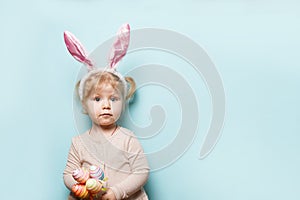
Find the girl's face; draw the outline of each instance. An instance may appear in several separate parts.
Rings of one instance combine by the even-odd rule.
[[[123,104],[123,99],[120,92],[112,87],[110,84],[105,84],[103,85],[102,85],[100,90],[93,92],[90,96],[86,101],[86,110],[89,116],[94,123],[98,125],[103,127],[107,127],[115,124],[116,122],[119,118],[122,112]]]

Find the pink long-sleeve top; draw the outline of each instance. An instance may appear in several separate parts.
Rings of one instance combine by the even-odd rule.
[[[113,135],[109,137],[106,137],[100,134],[96,136],[90,135],[88,131],[80,135],[78,135],[72,138],[72,143],[70,148],[67,162],[63,177],[66,187],[71,191],[72,186],[77,183],[72,176],[73,171],[81,167],[88,168],[92,165],[100,166],[104,170],[105,176],[108,178],[106,186],[112,189],[117,199],[140,200],[148,200],[147,194],[144,192],[143,186],[146,182],[148,178],[149,170],[147,159],[139,142],[133,133],[127,129],[119,127]],[[68,199],[76,199],[71,193]]]

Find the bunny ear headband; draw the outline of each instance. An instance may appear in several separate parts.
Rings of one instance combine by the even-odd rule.
[[[124,93],[126,97],[127,91],[127,84],[124,77],[118,72],[116,70],[117,65],[122,58],[126,55],[130,40],[130,28],[129,24],[123,24],[117,33],[117,37],[113,44],[109,55],[108,62],[108,66],[104,68],[96,68],[93,63],[88,57],[87,53],[83,46],[75,36],[71,33],[67,31],[64,32],[64,40],[68,50],[73,57],[78,61],[82,63],[87,67],[88,73],[81,79],[80,84],[78,90],[80,100],[83,100],[83,91],[86,80],[92,75],[96,73],[105,71],[110,72],[119,77],[124,85],[125,89]]]

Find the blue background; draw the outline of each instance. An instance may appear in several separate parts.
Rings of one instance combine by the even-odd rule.
[[[150,198],[155,200],[188,199],[219,200],[300,199],[300,161],[299,110],[300,63],[299,59],[300,45],[300,2],[289,0],[262,1],[232,0],[227,1],[213,0],[159,1],[131,0],[38,0],[16,1],[0,1],[0,19],[1,25],[0,38],[1,72],[0,86],[1,90],[1,124],[0,128],[1,142],[0,146],[2,179],[1,199],[65,199],[68,191],[63,184],[62,176],[71,137],[77,134],[73,118],[73,90],[80,65],[69,56],[64,45],[62,34],[64,30],[69,30],[76,34],[90,51],[106,40],[114,35],[119,26],[128,21],[133,29],[148,27],[170,29],[188,36],[203,47],[216,65],[224,83],[226,98],[226,118],[221,138],[211,154],[203,160],[198,160],[200,149],[210,118],[209,96],[201,78],[189,77],[192,88],[203,88],[203,93],[197,95],[200,104],[202,119],[199,126],[199,132],[193,144],[177,162],[161,170],[152,172],[146,188]],[[165,98],[153,98],[155,102],[150,101],[152,97],[158,97],[154,87],[139,91],[146,104],[157,103]],[[181,63],[170,57],[151,51],[143,54],[144,59],[149,60],[154,57],[176,65]],[[135,108],[133,116],[141,125],[150,123],[144,111]],[[150,151],[167,143],[168,135],[164,139],[153,142],[156,146],[145,144],[145,150]],[[128,57],[124,63],[135,59],[143,63],[143,59],[138,54]],[[175,124],[178,117],[173,113],[168,115],[168,123]],[[174,108],[179,108],[175,100],[167,103],[166,110]],[[166,126],[164,132],[173,132],[172,127]],[[193,74],[187,70],[184,76],[188,77]],[[137,107],[143,103],[139,102]]]

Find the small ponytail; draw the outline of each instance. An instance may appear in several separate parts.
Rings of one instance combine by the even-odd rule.
[[[126,98],[126,100],[130,99],[133,95],[136,89],[136,84],[133,78],[129,77],[125,77],[126,82],[129,83],[129,87],[128,92]]]
[[[80,99],[79,94],[79,87],[81,80],[80,80],[76,83],[75,88],[77,97]]]
[[[79,87],[81,80],[79,80],[76,84],[75,88],[76,92],[76,95],[78,99],[79,100],[81,101],[82,109],[82,113],[84,114],[88,114],[86,110],[86,107],[85,102],[84,104],[82,100],[80,100],[80,98],[79,91]]]

